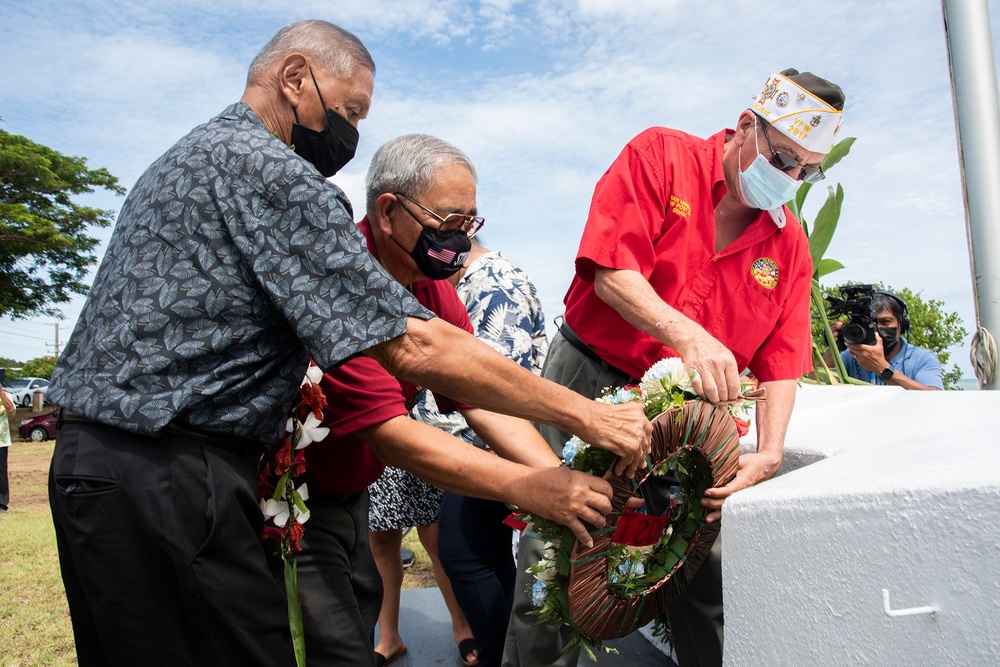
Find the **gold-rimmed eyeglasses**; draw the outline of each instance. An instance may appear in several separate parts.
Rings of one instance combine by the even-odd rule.
[[[821,166],[815,167],[804,165],[800,163],[794,158],[784,153],[775,150],[770,140],[767,129],[769,122],[755,114],[760,121],[767,145],[772,155],[769,161],[771,165],[780,171],[785,172],[791,171],[797,167],[801,167],[797,180],[809,183],[816,183],[824,179],[825,175]]]
[[[483,226],[486,220],[482,217],[457,213],[452,213],[443,217],[418,202],[414,199],[402,193],[392,193],[398,198],[405,199],[417,206],[440,223],[437,231],[442,236],[449,236],[462,231],[471,239]],[[402,202],[401,205],[419,224],[424,225]]]

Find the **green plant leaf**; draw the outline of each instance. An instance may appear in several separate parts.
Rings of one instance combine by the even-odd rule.
[[[824,158],[821,164],[823,171],[827,171],[847,155],[856,139],[852,137],[844,139],[833,146],[831,150]]]
[[[817,279],[818,278],[838,270],[845,268],[843,264],[836,260],[823,258],[816,267],[814,275]]]
[[[297,562],[287,557],[284,561],[284,578],[288,609],[289,627],[292,638],[297,667],[305,667],[306,663],[303,622],[301,606],[297,589]]]
[[[819,266],[822,259],[831,241],[839,220],[844,194],[842,186],[838,184],[835,191],[831,185],[828,189],[829,193],[827,198],[817,215],[813,225],[813,230],[809,237],[809,246],[814,266]]]
[[[802,213],[802,207],[807,195],[813,184],[809,183],[803,183],[799,187],[793,200],[786,204],[803,226],[808,236],[808,228],[806,222],[803,218]]]

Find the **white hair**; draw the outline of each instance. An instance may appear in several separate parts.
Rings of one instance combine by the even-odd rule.
[[[366,203],[369,216],[374,216],[376,201],[381,194],[398,192],[413,198],[423,195],[432,188],[435,168],[442,165],[459,164],[467,167],[476,182],[477,174],[470,158],[461,150],[449,143],[434,136],[423,134],[408,134],[388,141],[375,152],[366,177]]]
[[[358,66],[367,67],[374,75],[375,65],[369,52],[360,40],[353,34],[331,23],[320,20],[306,20],[291,24],[282,29],[264,46],[251,63],[248,74],[248,83],[258,81],[283,58],[291,53],[299,53],[314,59],[330,73],[336,76],[346,77],[351,75]]]

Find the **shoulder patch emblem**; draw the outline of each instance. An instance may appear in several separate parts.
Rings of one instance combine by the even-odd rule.
[[[779,277],[779,271],[776,262],[769,258],[764,257],[756,259],[752,264],[750,271],[751,275],[759,284],[767,289],[773,289],[777,284]]]

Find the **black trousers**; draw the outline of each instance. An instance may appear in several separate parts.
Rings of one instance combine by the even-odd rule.
[[[8,509],[9,499],[8,456],[9,447],[0,447],[0,509],[4,510]]]
[[[257,499],[256,473],[251,464],[235,454],[191,438],[170,434],[150,439],[96,423],[64,422],[60,427],[50,472],[49,492],[62,574],[70,607],[79,665],[189,665],[278,666],[294,664],[283,587],[273,576],[259,538],[263,519]]]
[[[311,495],[307,502],[311,515],[305,526],[302,549],[296,556],[298,587],[302,607],[307,663],[311,667],[375,667],[374,631],[381,608],[383,585],[368,541],[369,513],[369,491],[365,490],[348,496]]]
[[[485,667],[498,667],[501,661],[506,633],[506,626],[511,611],[516,576],[512,548],[512,529],[502,522],[511,513],[505,503],[467,497],[446,492],[443,496],[439,512],[439,551],[441,563],[450,581],[457,600],[466,616],[474,635],[480,666]]]

